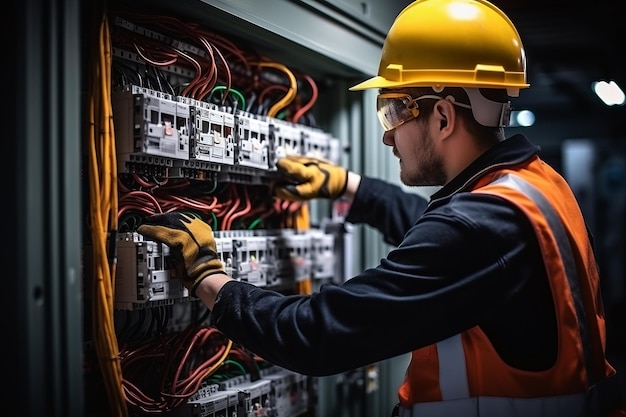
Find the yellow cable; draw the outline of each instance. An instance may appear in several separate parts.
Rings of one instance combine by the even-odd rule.
[[[217,369],[221,366],[228,356],[231,350],[233,344],[232,340],[228,339],[227,344],[223,353],[220,359],[217,361],[209,368],[205,371],[200,379],[203,380],[214,373]]]
[[[312,278],[310,277],[305,278],[307,279],[303,279],[297,282],[297,290],[298,294],[307,294],[307,295],[312,293]]]
[[[280,110],[286,107],[293,101],[296,96],[297,92],[297,81],[294,75],[285,65],[277,63],[269,62],[262,62],[255,64],[261,67],[268,67],[272,68],[277,69],[285,73],[289,80],[290,84],[287,92],[283,98],[276,103],[268,110],[267,115],[271,117],[276,117],[276,116]]]
[[[308,230],[310,229],[310,217],[309,202],[307,201],[302,204],[300,208],[295,214],[295,228],[297,231]],[[312,277],[308,277],[297,282],[297,289],[296,289],[299,294],[311,294],[313,289],[312,281]]]
[[[93,315],[92,322],[94,342],[112,415],[127,417],[128,411],[122,385],[122,373],[114,322],[114,285],[115,263],[109,263],[110,254],[107,253],[107,240],[117,238],[109,235],[108,230],[117,230],[117,174],[116,170],[114,134],[110,91],[111,85],[110,73],[111,61],[110,36],[106,11],[100,23],[99,40],[99,61],[94,66],[93,90],[89,101],[90,129],[89,139],[90,221],[91,226],[94,264],[93,271]]]
[[[294,228],[299,231],[306,230],[310,230],[310,219],[309,202],[307,201],[302,204],[300,208],[295,214],[295,224]]]

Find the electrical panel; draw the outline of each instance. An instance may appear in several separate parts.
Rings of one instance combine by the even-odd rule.
[[[182,285],[179,259],[167,245],[145,239],[135,230],[147,216],[177,210],[206,222],[213,230],[217,252],[227,274],[234,279],[288,294],[307,294],[322,284],[343,279],[335,245],[342,243],[330,209],[321,223],[312,223],[307,202],[284,201],[272,196],[271,187],[277,176],[277,160],[288,155],[307,156],[340,163],[340,141],[317,124],[313,111],[318,89],[315,79],[300,68],[292,67],[258,52],[249,45],[193,21],[153,12],[110,9],[108,15],[111,58],[110,98],[115,144],[113,157],[117,173],[115,230],[107,235],[107,245],[115,255],[115,267],[110,294],[96,283],[92,303],[109,302],[113,310],[113,328],[96,318],[90,325],[94,343],[86,345],[86,363],[92,365],[103,355],[103,339],[112,351],[118,350],[119,365],[99,362],[100,371],[107,376],[104,390],[98,384],[87,384],[87,394],[109,404],[110,409],[126,409],[134,416],[153,414],[198,417],[297,417],[314,411],[316,396],[313,378],[276,367],[230,341],[208,323],[209,310]],[[97,256],[87,256],[87,270],[107,270]],[[95,366],[85,366],[86,372],[94,372]],[[88,409],[88,416],[99,412]]]

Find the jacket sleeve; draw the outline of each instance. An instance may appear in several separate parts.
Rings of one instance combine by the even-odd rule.
[[[529,249],[529,230],[519,226],[519,213],[487,196],[469,196],[470,201],[455,203],[435,212],[429,211],[409,229],[403,241],[376,267],[368,269],[339,285],[327,284],[311,295],[286,295],[237,281],[227,283],[219,293],[211,315],[211,322],[230,339],[246,347],[268,361],[299,373],[319,376],[335,374],[403,354],[450,336],[493,317],[505,323],[497,326],[510,326],[511,319],[503,309],[523,293],[526,278],[537,275],[536,253]],[[402,224],[389,220],[381,225],[399,234]],[[381,216],[395,211],[383,204],[376,208]],[[528,311],[520,310],[517,314],[526,315]]]
[[[385,182],[374,178],[363,176],[355,197],[345,221],[355,224],[366,224],[378,230],[382,235],[385,242],[395,246],[401,242],[404,235],[415,223],[425,210],[427,206],[427,201],[423,196],[405,191],[397,185]]]

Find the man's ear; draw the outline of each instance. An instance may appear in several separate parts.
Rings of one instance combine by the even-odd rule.
[[[455,117],[455,113],[454,104],[447,100],[440,100],[435,104],[434,111],[434,116],[436,117],[439,124],[439,130],[443,130],[447,128],[452,128],[454,125]]]

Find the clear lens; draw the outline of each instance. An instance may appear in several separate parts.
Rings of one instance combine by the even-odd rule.
[[[404,123],[417,117],[419,112],[416,102],[410,95],[397,93],[383,93],[378,95],[377,100],[377,113],[379,120],[386,132],[396,128]]]

